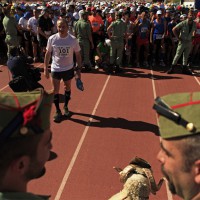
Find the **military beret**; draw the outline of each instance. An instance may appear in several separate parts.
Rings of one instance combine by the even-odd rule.
[[[0,92],[0,111],[1,115],[0,122],[0,143],[1,143],[14,138],[18,138],[35,134],[39,134],[43,132],[50,127],[50,113],[53,100],[53,93],[48,93],[42,89],[38,89],[30,92],[20,92],[16,93],[10,92]]]
[[[161,98],[157,97],[154,104],[153,109],[155,109],[159,115],[159,128],[160,136],[165,139],[168,139],[180,137],[185,137],[192,136],[198,134],[200,134],[200,92],[195,92],[193,93],[180,93],[168,95]]]

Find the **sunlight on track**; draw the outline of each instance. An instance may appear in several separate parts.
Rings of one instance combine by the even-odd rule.
[[[61,196],[67,181],[70,175],[72,169],[76,160],[83,143],[86,137],[88,130],[93,119],[92,115],[93,116],[94,116],[96,112],[98,106],[101,100],[105,90],[108,84],[110,78],[110,74],[107,78],[103,87],[93,110],[88,122],[85,128],[82,136],[78,144],[73,156],[69,165],[66,171],[60,186],[58,191],[56,195],[54,200],[60,200]]]
[[[196,76],[194,76],[194,78],[198,84],[199,86],[200,84],[200,82]]]

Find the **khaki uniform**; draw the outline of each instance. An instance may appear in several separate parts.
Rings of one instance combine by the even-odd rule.
[[[122,65],[122,61],[124,46],[124,36],[126,32],[127,27],[125,23],[120,19],[115,20],[117,21],[112,22],[111,26],[112,28],[111,46],[110,53],[110,63],[111,65],[115,63],[116,65],[120,66]]]
[[[196,24],[197,23],[193,22],[192,27],[190,33],[189,31],[189,27],[188,20],[184,20],[184,21],[178,24],[177,24],[175,28],[178,28],[180,31],[180,35],[181,41],[179,41],[178,46],[176,52],[176,54],[173,60],[172,65],[176,65],[178,61],[182,54],[183,52],[183,64],[184,66],[187,65],[188,58],[191,51],[192,45],[192,35],[193,33],[196,29]]]
[[[84,64],[90,66],[90,42],[89,37],[90,37],[92,33],[91,32],[91,28],[90,24],[86,21],[82,19],[81,19],[79,20],[78,20],[74,27],[75,34],[79,42],[79,43],[81,50],[82,59]]]
[[[4,193],[0,193],[0,200],[24,200],[22,199],[27,200],[49,200],[50,196],[35,195],[31,193],[27,193],[15,192],[2,192]]]
[[[14,47],[18,47],[19,45],[19,39],[17,35],[17,23],[14,17],[8,16],[10,17],[6,16],[5,16],[3,20],[3,25],[5,30],[6,36],[5,41],[7,45],[8,51],[8,58],[9,56],[10,48],[14,46]]]

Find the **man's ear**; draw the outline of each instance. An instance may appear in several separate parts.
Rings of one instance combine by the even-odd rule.
[[[198,161],[195,161],[194,168],[195,166],[195,182],[198,184],[200,184],[200,160],[196,160]]]
[[[30,157],[26,156],[22,156],[16,159],[11,163],[11,167],[12,171],[13,171],[17,174],[24,174],[27,170],[29,168],[30,162]]]

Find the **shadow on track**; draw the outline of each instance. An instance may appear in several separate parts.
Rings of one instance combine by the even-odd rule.
[[[158,135],[158,126],[147,122],[139,121],[130,121],[126,119],[118,117],[117,118],[109,117],[108,118],[104,117],[97,116],[84,113],[79,113],[73,112],[72,111],[71,116],[68,120],[87,126],[89,122],[91,127],[108,128],[117,128],[129,130],[138,132],[141,131],[148,131],[153,133],[156,135]],[[88,117],[86,118],[91,118],[95,121],[88,122],[90,121],[85,121],[81,119],[75,118],[76,115],[81,116]]]

